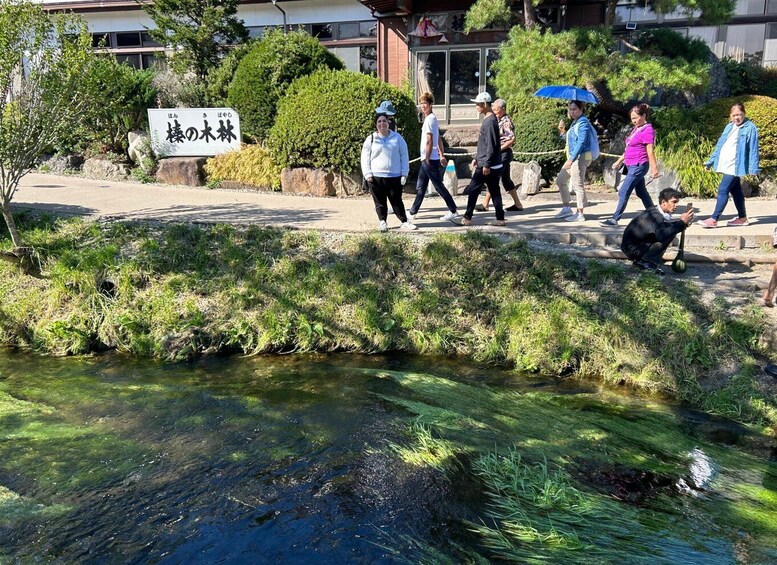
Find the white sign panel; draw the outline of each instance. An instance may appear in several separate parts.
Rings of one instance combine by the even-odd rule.
[[[234,149],[239,149],[241,140],[239,117],[236,111],[229,108],[175,108],[171,109],[148,109],[148,114],[152,149],[157,156],[164,157],[187,156],[211,156]]]

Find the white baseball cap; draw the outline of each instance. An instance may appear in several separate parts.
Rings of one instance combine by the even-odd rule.
[[[475,99],[471,99],[471,101],[480,104],[486,103],[490,104],[492,102],[492,98],[490,94],[487,92],[482,92],[477,95]]]

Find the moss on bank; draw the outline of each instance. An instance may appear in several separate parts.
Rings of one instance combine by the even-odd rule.
[[[38,279],[24,276],[10,265],[0,264],[0,343],[55,354],[79,354],[112,348],[138,356],[179,360],[214,352],[347,351],[372,352],[398,350],[427,354],[461,355],[547,374],[571,374],[668,394],[710,411],[762,423],[777,423],[775,400],[760,390],[755,377],[763,319],[757,307],[734,316],[723,300],[710,307],[701,303],[698,290],[688,283],[634,273],[618,265],[532,251],[522,240],[503,241],[477,231],[438,235],[423,241],[392,235],[342,236],[257,227],[169,225],[157,227],[125,222],[102,224],[77,220],[20,217],[23,236],[36,249],[44,276]]]

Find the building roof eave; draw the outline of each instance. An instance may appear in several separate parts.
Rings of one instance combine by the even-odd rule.
[[[405,16],[413,13],[412,0],[359,0],[360,3],[372,11],[373,15],[376,17]]]

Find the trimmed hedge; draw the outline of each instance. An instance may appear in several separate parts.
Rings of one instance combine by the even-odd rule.
[[[565,145],[564,141],[559,135],[557,127],[559,121],[564,115],[564,111],[560,107],[556,109],[541,109],[530,113],[520,112],[511,116],[514,122],[516,139],[513,149],[516,159],[522,162],[534,160],[538,162],[542,168],[542,176],[547,180],[553,178],[564,162],[566,158],[564,153],[538,156],[524,155],[520,152],[536,153],[563,149]]]
[[[340,69],[344,68],[342,61],[331,52],[321,45],[319,41],[303,31],[292,32],[285,34],[274,29],[260,40],[256,42],[250,51],[239,63],[233,79],[229,87],[228,99],[229,105],[239,113],[243,133],[261,140],[266,137],[275,120],[277,107],[288,87],[295,79],[309,74],[321,68]]]
[[[240,150],[223,153],[209,159],[204,166],[209,181],[234,181],[260,188],[270,188],[280,190],[280,169],[275,163],[267,150],[257,145],[243,145]]]
[[[373,77],[345,70],[323,70],[296,80],[279,104],[276,121],[269,134],[269,146],[276,161],[281,167],[311,167],[337,171],[348,174],[359,170],[361,148],[364,140],[375,128],[375,109],[382,100],[391,100],[397,110],[396,118],[398,130],[407,143],[411,159],[418,156],[421,125],[418,120],[416,105],[408,94]]]

